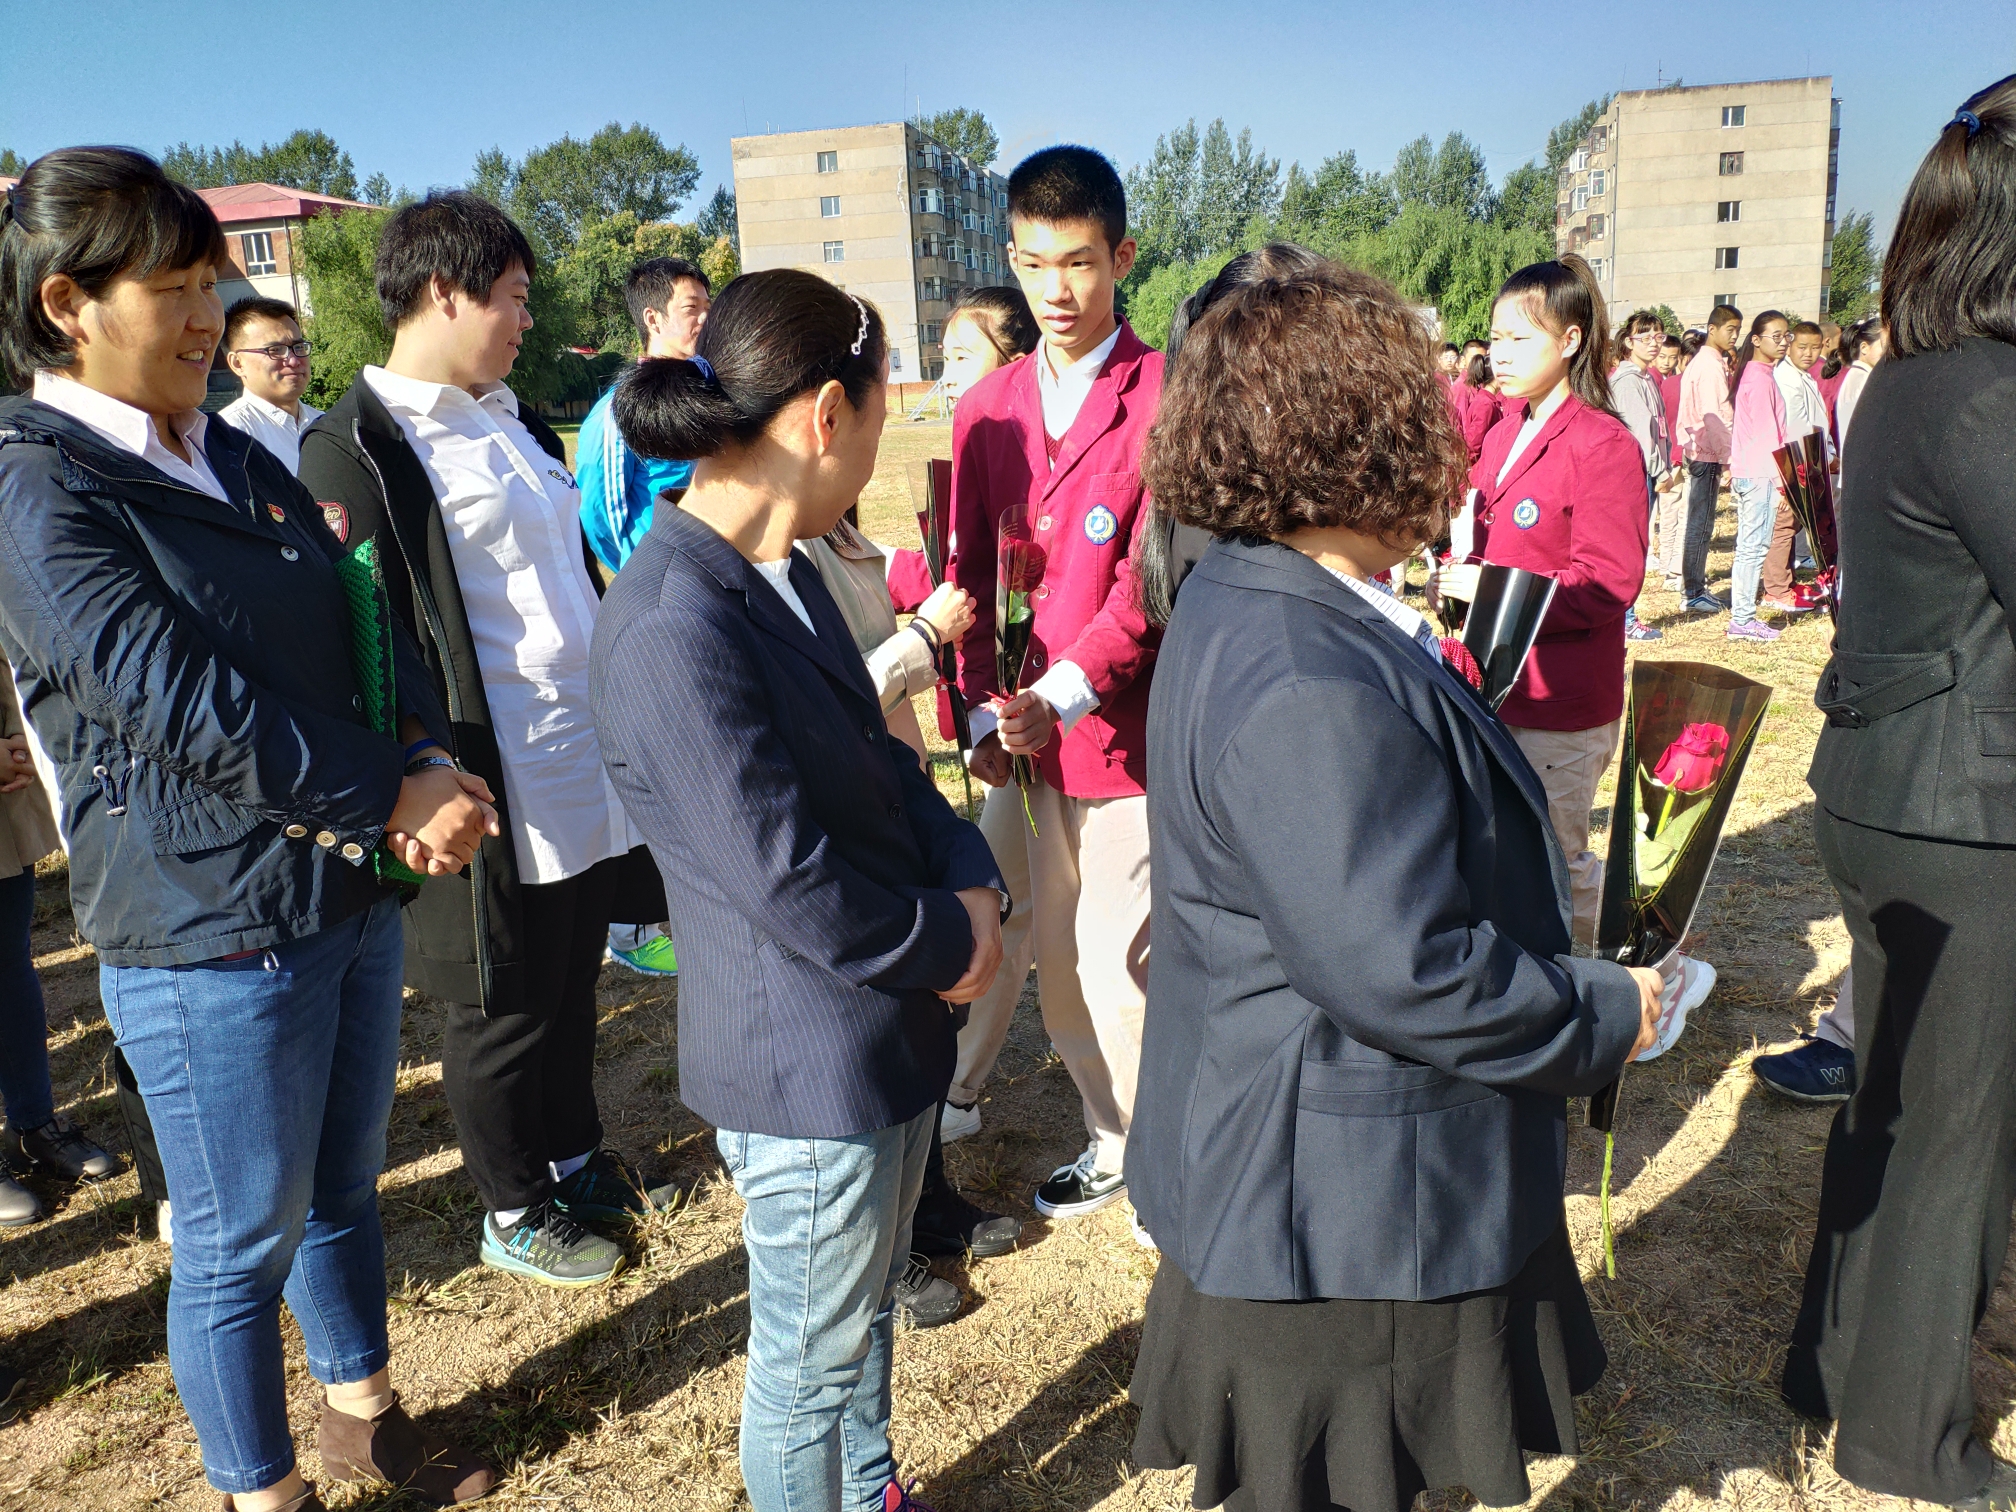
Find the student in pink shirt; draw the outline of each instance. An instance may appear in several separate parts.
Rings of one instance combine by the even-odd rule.
[[[1687,490],[1677,590],[1682,594],[1684,608],[1691,613],[1719,613],[1728,606],[1707,592],[1706,571],[1721,469],[1729,462],[1734,416],[1729,358],[1741,328],[1742,314],[1733,307],[1721,304],[1712,310],[1702,344],[1681,375],[1681,392],[1675,437],[1687,465]],[[1669,588],[1674,567],[1668,562]]]
[[[1772,453],[1786,443],[1786,409],[1772,370],[1785,356],[1790,342],[1790,325],[1783,313],[1770,309],[1758,315],[1736,357],[1733,383],[1735,416],[1730,460],[1737,508],[1737,533],[1732,575],[1732,620],[1725,634],[1731,638],[1775,642],[1780,632],[1755,617],[1764,559],[1770,546],[1781,490]]]
[[[961,399],[954,421],[953,548],[947,574],[978,600],[977,622],[960,645],[961,684],[973,714],[971,772],[993,787],[980,825],[1008,878],[1025,856],[1033,947],[1045,1026],[1083,1100],[1089,1147],[1037,1189],[1033,1205],[1047,1218],[1085,1215],[1125,1197],[1123,1160],[1138,1071],[1147,968],[1149,895],[1145,733],[1151,670],[1159,637],[1139,609],[1128,552],[1145,509],[1139,457],[1159,400],[1163,361],[1116,315],[1115,288],[1134,263],[1121,178],[1103,155],[1066,145],[1034,153],[1009,176],[1010,261],[1043,334],[1038,349],[979,380]],[[998,525],[1004,512],[1020,506],[1045,560],[1020,693],[998,685],[994,641]],[[947,1094],[956,1108],[970,1108],[1002,1042],[1030,962],[1027,953],[1006,960],[995,990],[973,1005],[961,1039],[960,1078]],[[1026,794],[1033,827],[1009,772],[1015,755],[1033,759],[1038,777]]]

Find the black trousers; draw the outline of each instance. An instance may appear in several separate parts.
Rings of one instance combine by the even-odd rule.
[[[1859,1090],[1834,1119],[1825,1153],[1818,1225],[1783,1381],[1787,1404],[1808,1416],[1839,1419],[1834,1466],[1844,1478],[1872,1491],[1947,1503],[1979,1492],[1992,1472],[1991,1450],[1973,1435],[1971,1343],[2008,1249],[2016,1143],[2016,936],[2008,905],[2016,891],[2016,849],[1909,838],[1853,825],[1817,809],[1818,848],[1840,898],[1853,945]]]
[[[168,1192],[154,1131],[135,1077],[123,1053],[115,1046],[112,1053],[117,1105],[134,1161],[142,1198],[150,1202],[168,1201]]]
[[[595,990],[616,895],[620,861],[613,858],[562,882],[521,887],[526,974],[525,1012],[486,1016],[480,1005],[449,1003],[442,1055],[443,1080],[467,1168],[488,1211],[505,1211],[532,1206],[550,1195],[554,1184],[548,1164],[588,1153],[599,1145],[603,1134],[593,1088],[597,1008]]]
[[[1688,461],[1687,468],[1685,521],[1682,539],[1682,568],[1683,594],[1690,599],[1705,594],[1707,566],[1715,521],[1720,464]]]

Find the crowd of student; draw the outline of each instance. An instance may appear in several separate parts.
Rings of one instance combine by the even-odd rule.
[[[64,844],[78,930],[96,951],[130,1142],[173,1249],[168,1353],[210,1480],[240,1512],[318,1508],[292,1450],[277,1305],[287,1300],[324,1393],[317,1439],[331,1478],[388,1481],[442,1506],[486,1495],[496,1472],[408,1418],[391,1381],[378,1205],[404,984],[445,1002],[442,1077],[482,1216],[481,1263],[560,1288],[603,1283],[623,1264],[620,1228],[673,1196],[608,1145],[595,1100],[596,979],[603,964],[679,979],[680,1098],[709,1124],[745,1208],[751,1310],[739,1454],[758,1509],[911,1509],[888,1440],[894,1321],[949,1322],[963,1299],[930,1258],[1013,1250],[1023,1225],[968,1201],[945,1177],[942,1143],[970,1136],[1032,962],[1044,1028],[1081,1096],[1087,1144],[1030,1194],[1035,1212],[1061,1222],[1128,1200],[1135,1239],[1162,1252],[1134,1383],[1139,1464],[1196,1467],[1196,1505],[1401,1512],[1423,1488],[1462,1485],[1493,1506],[1529,1495],[1522,1453],[1575,1451],[1574,1401],[1605,1368],[1562,1206],[1566,1105],[1667,1043],[1716,978],[1689,956],[1652,971],[1590,957],[1603,867],[1588,845],[1595,789],[1618,744],[1628,642],[1661,635],[1635,615],[1648,574],[1739,641],[1776,638],[1757,613],[1814,610],[1771,452],[1817,429],[1844,484],[1840,644],[1821,687],[1820,836],[1865,987],[1758,1074],[1792,1095],[1841,1102],[1785,1393],[1799,1411],[1840,1420],[1835,1463],[1862,1486],[1970,1507],[2011,1507],[2016,1478],[1972,1433],[1966,1345],[2006,1248],[2016,1111],[1993,899],[2007,879],[2008,479],[2016,377],[2016,79],[1956,115],[1911,186],[1876,320],[1841,331],[1719,307],[1681,338],[1643,310],[1616,325],[1579,257],[1522,268],[1498,292],[1488,342],[1440,349],[1390,286],[1290,245],[1245,252],[1179,309],[1165,355],[1143,345],[1116,310],[1134,252],[1119,175],[1085,147],[1036,152],[1008,180],[1016,290],[971,290],[944,332],[955,414],[945,581],[858,525],[886,414],[888,332],[872,304],[805,271],[754,272],[715,292],[693,264],[653,258],[626,285],[644,354],[583,421],[575,459],[509,388],[537,257],[508,215],[468,192],[437,192],[387,218],[374,276],[393,344],[324,415],[303,404],[310,344],[287,305],[216,300],[223,237],[207,205],[138,152],[71,148],[38,159],[0,206],[0,357],[26,395],[0,403],[0,735],[11,765],[0,791],[0,1083],[16,1153],[74,1180],[116,1164],[54,1108],[28,937],[35,859]],[[1474,597],[1484,561],[1551,576],[1555,595],[1519,685],[1495,715],[1410,597],[1406,566],[1426,551],[1429,608]],[[939,796],[912,701],[935,690],[949,650],[987,800],[971,823]],[[1724,468],[1737,505],[1730,604],[1708,593],[1707,552]],[[1938,555],[1950,590],[1891,601],[1914,556]],[[220,351],[246,392],[214,421],[199,406]],[[995,657],[1002,609],[1030,617],[1019,678]],[[1931,809],[1914,769],[1973,726]],[[4,1182],[0,1225],[38,1216],[32,1193]]]

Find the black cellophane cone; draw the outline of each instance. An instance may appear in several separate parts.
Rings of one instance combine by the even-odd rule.
[[[1519,568],[1490,564],[1481,566],[1476,596],[1469,608],[1461,639],[1482,671],[1481,695],[1495,712],[1516,685],[1557,587],[1555,579]]]

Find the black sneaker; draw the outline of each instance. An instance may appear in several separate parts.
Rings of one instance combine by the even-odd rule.
[[[630,1220],[670,1206],[678,1191],[673,1184],[648,1189],[643,1180],[617,1153],[599,1147],[582,1167],[557,1184],[552,1201],[562,1214],[580,1223],[614,1223]]]
[[[1033,1203],[1038,1212],[1048,1217],[1071,1218],[1090,1214],[1126,1196],[1126,1180],[1123,1173],[1101,1173],[1096,1168],[1096,1147],[1089,1147],[1075,1162],[1059,1168],[1035,1190]]]
[[[59,1115],[38,1128],[22,1131],[17,1136],[19,1153],[29,1162],[68,1180],[97,1180],[113,1175],[120,1168],[116,1158],[93,1142],[75,1126]]]
[[[963,1306],[964,1297],[956,1285],[931,1273],[923,1255],[912,1254],[894,1293],[894,1307],[908,1315],[911,1326],[920,1329],[936,1327],[954,1321]]]
[[[549,1200],[527,1210],[516,1223],[508,1227],[498,1225],[494,1214],[485,1214],[478,1256],[482,1264],[559,1288],[581,1288],[605,1283],[621,1269],[625,1258],[619,1246],[593,1233],[563,1213]]]
[[[921,1200],[913,1220],[912,1248],[923,1255],[949,1257],[969,1254],[976,1258],[988,1258],[1013,1251],[1019,1239],[1022,1227],[1020,1220],[981,1209],[956,1191]]]
[[[1770,1089],[1794,1100],[1816,1103],[1838,1103],[1848,1101],[1856,1089],[1856,1068],[1854,1052],[1828,1041],[1807,1034],[1798,1049],[1755,1059],[1752,1073]]]

